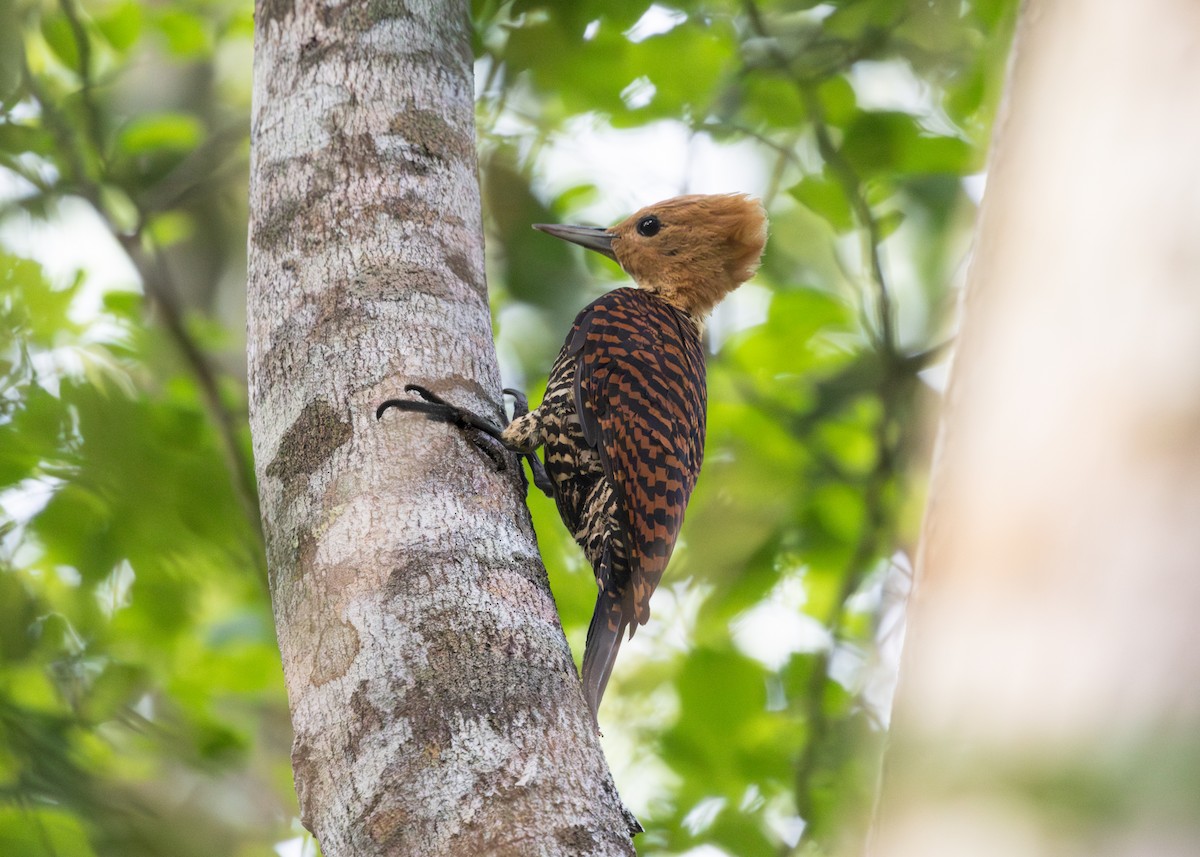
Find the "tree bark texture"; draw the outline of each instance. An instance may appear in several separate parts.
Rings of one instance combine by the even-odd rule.
[[[1135,5],[1081,0],[1034,0],[1024,6],[992,160],[925,526],[880,822],[872,852],[879,857],[962,855],[1194,855],[1200,853],[1200,750],[1200,653],[1196,614],[1200,599],[1200,73],[1200,5],[1191,0],[1157,0]]]
[[[343,2],[259,0],[256,8],[248,321],[251,421],[277,628],[295,732],[293,765],[304,825],[317,836],[325,855],[632,854],[627,825],[583,698],[532,531],[517,459],[501,473],[452,427],[393,411],[377,423],[374,407],[417,380],[462,406],[503,419],[486,289],[474,133],[473,70],[467,3],[430,0]]]

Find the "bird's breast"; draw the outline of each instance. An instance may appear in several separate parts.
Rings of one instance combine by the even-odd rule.
[[[588,497],[596,483],[604,476],[598,451],[587,444],[576,407],[574,392],[576,368],[574,359],[565,354],[565,348],[552,368],[544,400],[538,409],[542,416],[544,461],[548,475],[554,481],[557,505],[567,527],[574,532],[582,522]]]
[[[586,467],[591,460],[599,467],[599,458],[595,450],[588,447],[585,441],[574,397],[575,366],[573,360],[565,359],[560,355],[552,370],[543,402],[539,409],[542,414],[547,468],[553,462],[565,470]]]

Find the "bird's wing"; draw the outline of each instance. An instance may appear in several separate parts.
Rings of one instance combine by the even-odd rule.
[[[676,542],[701,463],[705,429],[705,367],[698,334],[682,314],[655,297],[635,289],[619,289],[596,302],[581,321],[569,348],[577,348],[576,405],[586,442],[598,450],[603,469],[617,492],[619,524],[628,560],[629,588],[625,595],[637,624],[644,624],[649,618],[649,598],[661,579]]]

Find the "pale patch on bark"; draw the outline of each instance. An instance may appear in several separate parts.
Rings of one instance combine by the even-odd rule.
[[[424,0],[321,3],[260,0],[256,12],[248,326],[252,426],[277,626],[295,732],[294,771],[304,819],[327,855],[632,854],[625,819],[582,696],[530,526],[517,460],[501,473],[455,430],[395,411],[377,423],[374,408],[417,380],[471,409],[500,418],[500,394],[483,273],[482,234],[474,148],[474,104],[466,4]]]

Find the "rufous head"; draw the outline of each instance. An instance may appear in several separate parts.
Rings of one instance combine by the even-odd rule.
[[[699,320],[706,316],[721,299],[755,274],[767,239],[767,218],[760,201],[742,194],[685,195],[647,206],[609,229],[590,227],[537,224],[534,228],[592,249],[616,260],[641,288],[657,294]]]

